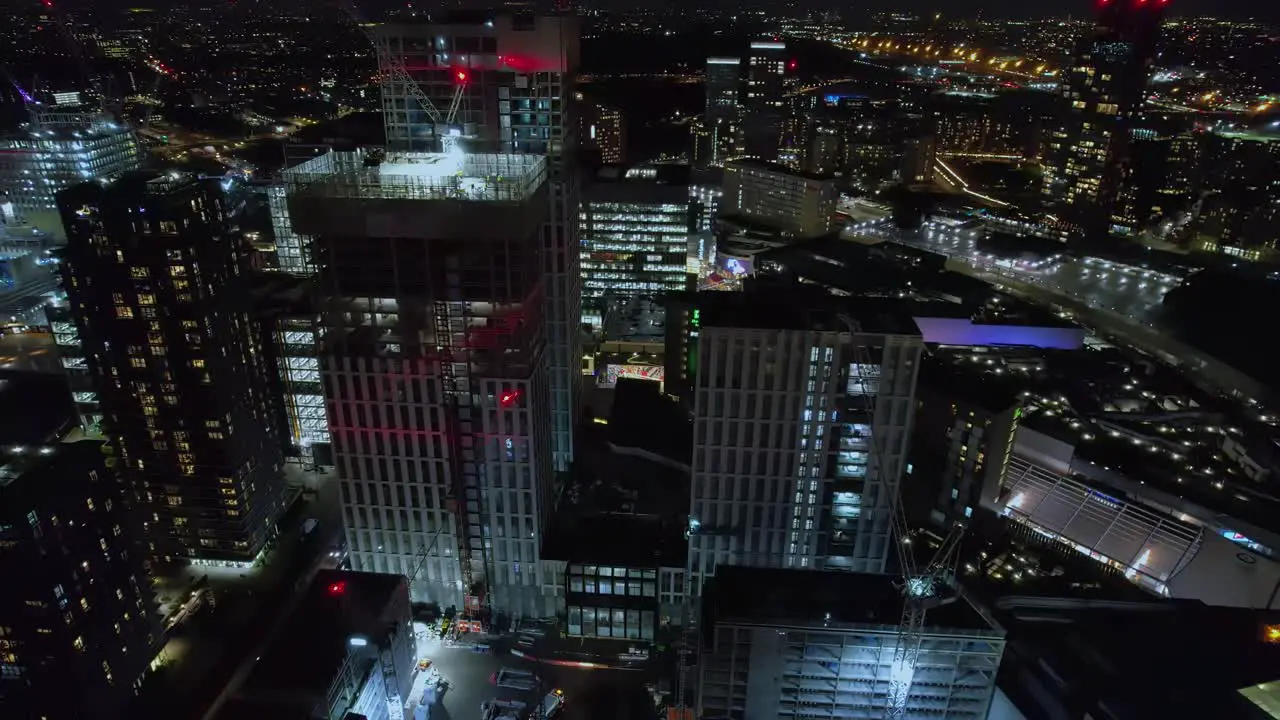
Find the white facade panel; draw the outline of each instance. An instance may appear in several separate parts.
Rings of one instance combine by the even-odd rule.
[[[905,465],[921,341],[918,336],[710,327],[701,330],[695,404],[695,442],[692,476],[689,562],[695,595],[718,564],[883,572],[889,548],[890,512]],[[850,377],[858,372],[874,373],[875,381]],[[870,369],[857,359],[877,358]]]

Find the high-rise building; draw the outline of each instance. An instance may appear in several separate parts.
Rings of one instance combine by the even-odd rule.
[[[219,181],[184,174],[136,171],[109,183],[85,183],[59,193],[58,203],[69,238],[61,268],[68,304],[103,415],[103,430],[119,453],[121,468],[153,558],[225,566],[250,566],[273,534],[284,503],[280,445],[266,353],[241,285],[247,254],[234,227],[237,209]]]
[[[1021,412],[1020,398],[1010,386],[988,381],[987,376],[960,372],[940,363],[925,360],[919,374],[917,417],[912,444],[913,476],[922,479],[917,506],[930,508],[930,522],[947,530],[956,522],[968,522],[974,512],[994,504],[1004,484]]]
[[[916,374],[924,342],[909,315],[886,306],[864,307],[824,295],[783,297],[763,292],[731,293],[705,292],[694,297],[698,331],[693,399],[695,432],[690,517],[690,570],[694,594],[719,566],[733,565],[884,573],[889,550],[890,515],[903,475],[913,412]]]
[[[581,219],[583,292],[584,302],[601,309],[607,298],[633,298],[643,295],[654,295],[685,289],[689,237],[693,230],[693,218],[687,186],[652,182],[623,180],[616,182],[596,182],[584,192]]]
[[[784,78],[787,67],[786,46],[784,42],[770,41],[751,42],[746,75],[746,87],[741,126],[743,141],[743,154],[748,157],[772,162],[777,160],[782,131],[784,111]]]
[[[706,99],[705,117],[709,120],[737,120],[740,111],[743,83],[740,58],[726,57],[711,57],[707,59],[705,87]]]
[[[1203,173],[1199,184],[1204,196],[1190,224],[1193,249],[1221,253],[1249,261],[1273,261],[1280,257],[1280,133],[1262,128],[1251,130],[1231,130],[1206,133],[1202,139]]]
[[[831,175],[839,169],[842,129],[839,123],[827,121],[815,121],[806,125],[806,135],[802,160],[802,170],[816,174]]]
[[[382,41],[403,66],[404,72],[383,71],[382,92],[387,143],[391,150],[441,150],[440,138],[456,132],[473,151],[545,155],[549,161],[548,214],[541,255],[548,281],[545,294],[555,468],[565,470],[573,455],[573,433],[580,403],[581,297],[577,211],[580,199],[580,179],[574,165],[577,152],[577,114],[573,84],[579,61],[579,32],[576,18],[570,15],[501,14],[459,11],[443,14],[433,23],[391,24],[380,27]],[[444,115],[436,122],[421,108],[419,91]],[[451,122],[447,111],[457,97],[456,112]]]
[[[322,326],[310,279],[270,278],[253,295],[253,310],[263,334],[262,345],[268,352],[275,383],[273,395],[278,401],[277,411],[283,448],[287,458],[305,465],[332,466],[328,415],[320,376],[319,353]]]
[[[1157,39],[1166,1],[1112,0],[1097,4],[1094,28],[1084,35],[1062,80],[1063,116],[1049,137],[1042,190],[1056,227],[1063,238],[1095,242],[1105,239],[1111,231],[1111,220],[1119,193],[1131,170],[1131,131],[1142,108],[1146,83],[1153,66]]]
[[[690,123],[692,145],[690,159],[692,165],[702,169],[722,165],[725,160],[736,155],[739,144],[738,132],[742,113],[743,79],[740,58],[724,57],[709,57],[707,61],[705,74],[705,111],[703,116]]]
[[[66,431],[75,425],[74,412],[58,377],[11,372],[0,379],[0,405],[5,417],[0,432],[0,572],[5,573],[5,590],[0,595],[0,716],[16,718],[118,718],[145,677],[159,636],[151,587],[143,571],[144,553],[133,542],[124,489],[110,466],[116,461],[100,441],[63,442]],[[75,684],[76,692],[67,693],[68,682]]]
[[[899,176],[901,182],[908,184],[931,183],[933,178],[936,155],[936,147],[933,135],[921,134],[904,139],[902,150],[902,158]]]
[[[555,276],[541,263],[551,184],[546,158],[534,154],[398,153],[332,152],[285,171],[291,215],[297,231],[314,238],[323,330],[320,364],[352,566],[356,570],[404,574],[412,579],[413,600],[456,606],[479,616],[485,607],[514,616],[551,615],[562,576],[539,560],[540,539],[551,509],[553,468],[548,327],[543,296]]]
[[[796,171],[776,164],[750,160],[736,160],[725,164],[721,211],[727,215],[736,215],[768,226],[792,237],[809,237],[822,235],[830,231],[833,226],[837,196],[834,180],[828,177]]]
[[[60,190],[90,180],[109,178],[140,167],[142,154],[132,131],[101,116],[77,112],[41,114],[22,134],[0,139],[0,215],[6,224],[24,223],[54,235],[58,240],[65,237],[58,213],[55,197]]]
[[[579,106],[580,112],[578,118],[578,138],[581,150],[586,154],[594,154],[602,164],[618,164],[624,162],[625,154],[625,122],[621,111],[617,108],[594,102],[584,102]]]

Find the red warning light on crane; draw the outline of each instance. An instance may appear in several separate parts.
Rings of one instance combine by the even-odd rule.
[[[787,69],[790,70],[795,70],[798,66],[798,60],[793,59],[788,62]]]
[[[458,70],[455,74],[455,78],[456,82],[460,84],[468,82],[469,77],[468,73],[464,70]]]
[[[339,581],[331,584],[328,588],[328,593],[332,596],[338,596],[344,594],[346,589],[346,581]]]
[[[503,407],[513,407],[518,401],[521,395],[521,390],[511,390],[501,394],[499,398],[500,405]]]

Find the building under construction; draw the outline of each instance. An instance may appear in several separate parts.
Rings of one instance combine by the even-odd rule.
[[[462,607],[477,617],[490,610],[518,616],[547,615],[556,578],[541,567],[538,550],[550,503],[551,446],[540,238],[548,215],[546,160],[538,155],[330,152],[285,172],[289,211],[297,234],[308,237],[322,296],[320,369],[329,413],[335,464],[341,479],[346,529],[353,569],[408,575],[414,600]]]
[[[456,142],[474,151],[545,155],[549,180],[545,197],[549,205],[541,255],[545,280],[544,310],[552,416],[553,459],[556,470],[566,471],[573,456],[573,431],[580,414],[581,348],[581,284],[577,214],[580,202],[580,179],[575,168],[577,141],[577,107],[573,86],[579,65],[579,27],[573,14],[542,15],[515,6],[501,11],[468,10],[432,11],[430,22],[411,20],[378,25],[371,38],[377,50],[384,125],[390,150],[445,150]]]
[[[937,718],[982,720],[987,717],[995,689],[995,677],[1005,646],[1005,633],[989,616],[954,591],[931,610],[919,638],[919,651],[910,667],[895,668],[894,657],[899,641],[904,599],[891,575],[736,567],[721,568],[705,587],[699,656],[698,718]]]

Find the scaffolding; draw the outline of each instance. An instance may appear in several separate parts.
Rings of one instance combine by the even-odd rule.
[[[509,154],[425,153],[418,152],[387,153],[384,157],[356,150],[352,152],[329,152],[285,171],[283,177],[291,195],[318,195],[328,198],[437,200],[459,200],[497,202],[521,202],[530,198],[547,179],[546,160],[540,156]]]

